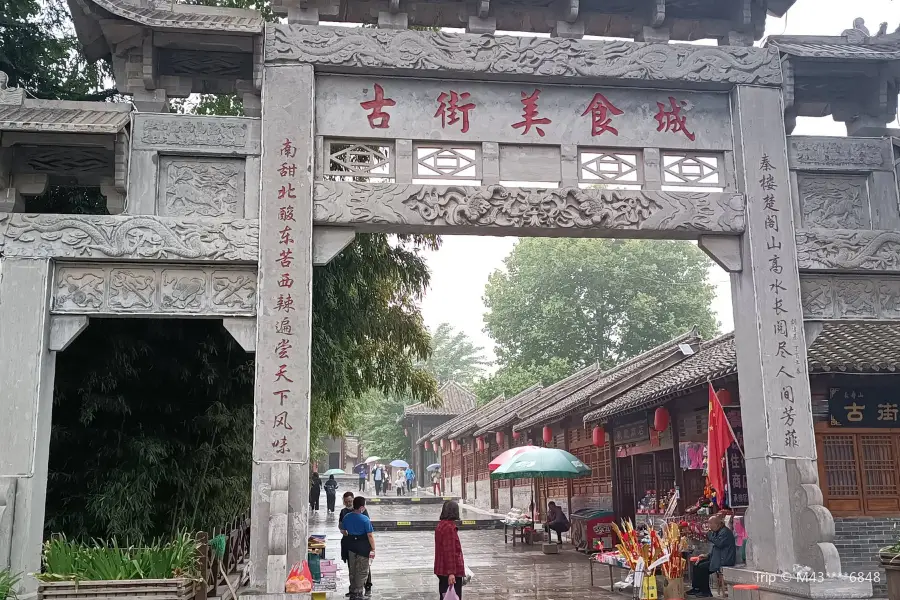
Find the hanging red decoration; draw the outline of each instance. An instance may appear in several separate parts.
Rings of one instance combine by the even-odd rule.
[[[477,451],[481,452],[485,450],[484,438],[479,436],[476,440]]]
[[[440,448],[442,451],[445,450],[446,446],[446,441],[445,439],[441,439],[440,442]]]
[[[430,444],[428,440],[426,440],[423,445],[425,451],[429,451],[430,449]]]
[[[548,444],[552,441],[553,437],[552,434],[552,430],[550,426],[544,426],[543,431],[543,441]]]
[[[595,447],[600,447],[605,445],[606,441],[606,436],[604,428],[600,426],[595,426],[592,431],[592,442]]]
[[[515,440],[519,440],[521,436],[521,433],[516,431],[517,432],[513,432],[513,439]]]
[[[665,431],[668,427],[670,420],[669,411],[664,407],[658,407],[655,412],[654,417],[654,423],[653,430],[660,432]]]
[[[731,405],[732,401],[731,393],[725,388],[717,390],[716,395],[720,403],[723,407]]]
[[[504,432],[500,431],[497,431],[495,435],[496,442],[498,446],[502,446],[504,442]]]

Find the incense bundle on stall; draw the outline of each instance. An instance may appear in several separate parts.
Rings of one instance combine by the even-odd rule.
[[[666,579],[664,590],[664,597],[668,600],[680,599],[685,597],[684,582],[684,576],[687,562],[681,555],[683,545],[680,526],[676,522],[667,524],[663,529],[661,543],[665,553],[669,554],[669,560],[661,566],[662,573]]]

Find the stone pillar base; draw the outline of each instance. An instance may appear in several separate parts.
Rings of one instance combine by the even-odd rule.
[[[818,573],[815,578],[810,574],[811,581],[798,581],[795,576],[788,574],[775,574],[747,569],[727,568],[722,570],[728,589],[729,599],[734,600],[765,600],[812,599],[819,600],[842,599],[865,599],[873,597],[872,581],[850,581],[845,579],[829,578],[818,579]],[[751,584],[759,587],[750,593],[740,590],[735,590],[733,586],[738,584]]]

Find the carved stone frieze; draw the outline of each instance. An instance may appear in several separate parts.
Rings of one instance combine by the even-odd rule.
[[[838,319],[900,319],[900,277],[883,276],[813,275],[803,274],[800,279],[801,285],[801,296],[804,319],[809,320]]]
[[[158,195],[158,214],[162,216],[177,217],[244,217],[244,171],[245,161],[241,159],[189,158],[169,156],[162,156],[160,160]]]
[[[889,140],[850,138],[793,136],[789,138],[788,153],[790,168],[809,170],[815,169],[830,170],[867,170],[890,169],[892,165],[889,156]]]
[[[796,233],[798,263],[801,270],[859,271],[885,271],[900,272],[900,232],[879,230],[809,230]]]
[[[837,175],[828,175],[809,173],[798,173],[798,186],[802,223],[803,228],[852,229],[869,229],[871,225],[869,213],[869,203],[865,176]]]
[[[703,83],[778,85],[782,82],[779,58],[775,48],[651,44],[620,41],[592,41],[576,39],[500,36],[409,30],[400,31],[338,27],[266,24],[266,62],[299,62],[342,68],[358,68],[370,73],[374,70],[438,70],[463,74],[517,75],[556,77],[670,81],[675,80]]]
[[[249,126],[247,122],[236,119],[218,119],[212,118],[200,119],[182,118],[173,116],[148,118],[140,128],[140,140],[143,144],[151,146],[213,146],[242,148],[246,145],[249,133]]]
[[[256,311],[256,296],[257,276],[255,267],[205,267],[184,265],[114,264],[82,264],[63,263],[56,267],[51,308],[54,314],[88,314],[93,315],[116,314],[240,316],[253,316]]]
[[[258,222],[254,220],[177,219],[151,216],[33,215],[17,214],[0,214],[1,249],[4,256],[19,256],[65,258],[133,259],[150,259],[171,260],[256,262],[258,252]]]
[[[314,223],[322,225],[374,225],[383,230],[412,231],[439,229],[449,232],[455,228],[474,233],[471,226],[482,226],[488,235],[504,230],[525,235],[546,235],[555,230],[578,229],[581,235],[593,229],[599,237],[618,230],[667,231],[678,237],[692,237],[691,232],[741,233],[744,229],[744,198],[741,194],[718,193],[647,191],[565,188],[511,188],[498,185],[476,187],[332,182],[317,182],[314,194]]]

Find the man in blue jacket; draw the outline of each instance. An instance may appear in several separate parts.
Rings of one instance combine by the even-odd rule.
[[[711,544],[709,556],[700,555],[700,560],[694,566],[692,572],[692,589],[687,591],[687,595],[702,597],[711,597],[712,595],[709,581],[711,573],[718,573],[722,567],[730,567],[736,564],[736,544],[734,535],[730,529],[725,526],[721,517],[714,515],[708,521],[710,530],[707,534],[707,538]]]

